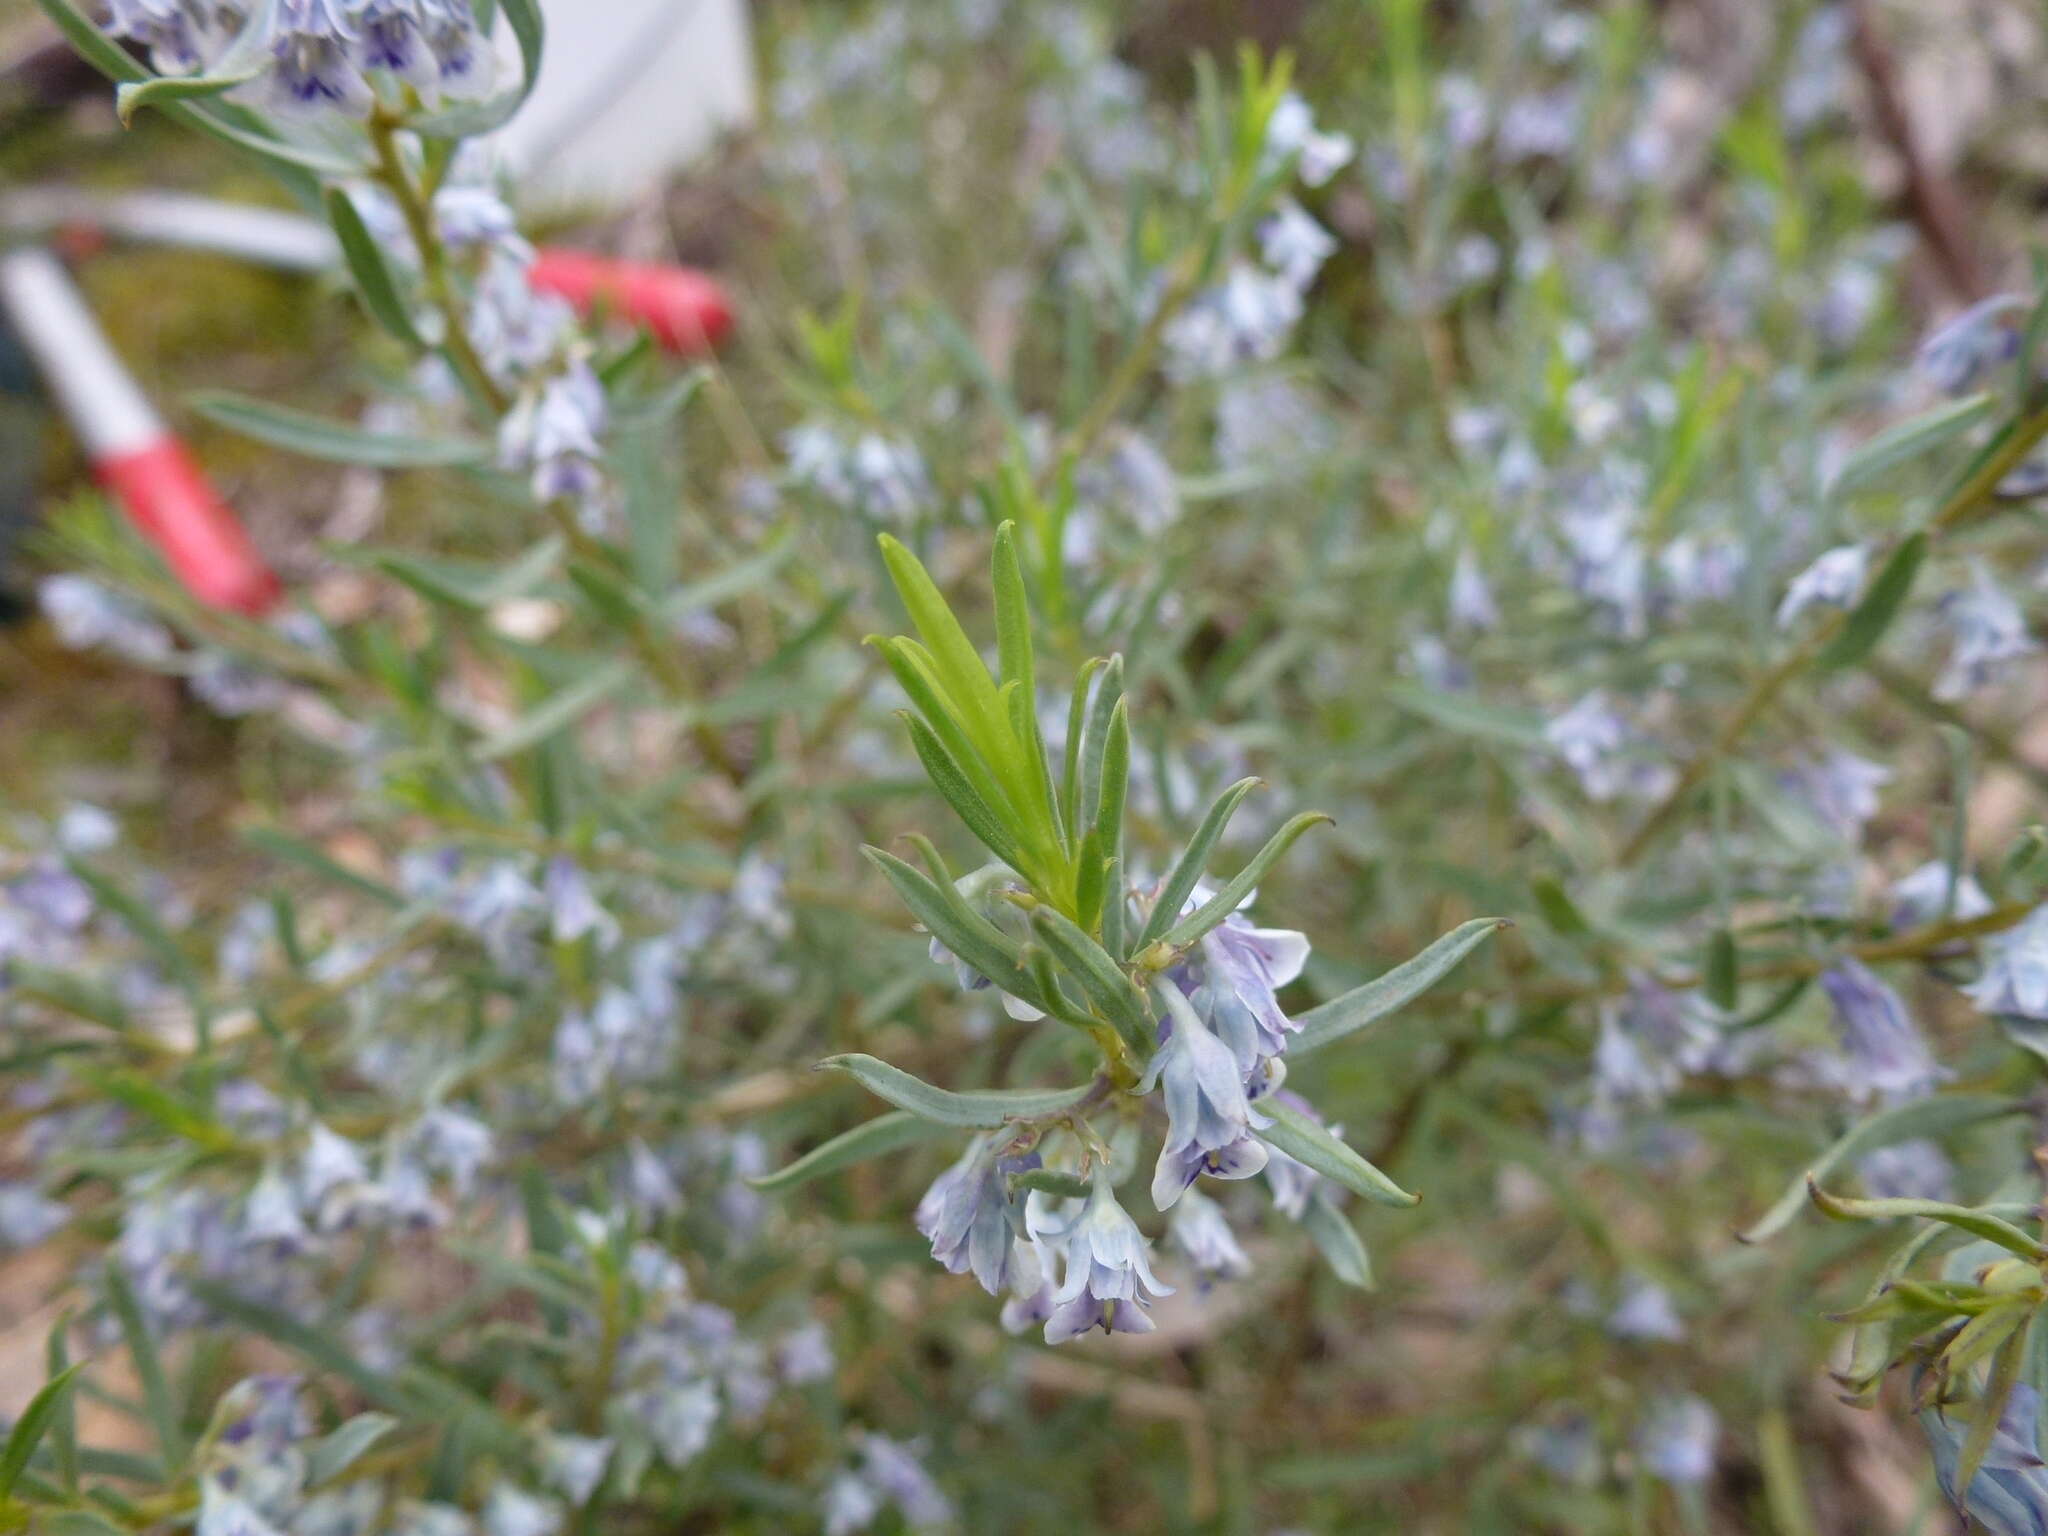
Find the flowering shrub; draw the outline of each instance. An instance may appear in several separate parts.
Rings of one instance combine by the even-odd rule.
[[[1297,52],[1143,70],[1117,51],[1113,10],[972,1],[779,23],[742,343],[696,371],[546,295],[485,136],[520,108],[545,44],[532,0],[121,0],[104,20],[39,0],[141,124],[160,114],[257,159],[328,223],[367,321],[360,419],[213,391],[202,410],[270,455],[338,465],[384,498],[389,529],[323,550],[284,609],[257,620],[198,605],[92,503],[72,511],[40,604],[60,644],[170,678],[232,726],[236,846],[163,855],[143,806],[46,785],[23,797],[0,889],[10,1148],[0,1248],[59,1256],[48,1378],[0,1450],[0,1529],[520,1536],[599,1530],[1871,1530],[1905,1518],[1869,1460],[1999,1534],[2048,1529],[2039,1063],[2048,1057],[2048,860],[2031,819],[2034,512],[2048,485],[2040,297],[1967,293],[1921,335],[1901,318],[1917,232],[1880,223],[1863,177],[1857,40],[1843,8],[1770,18],[1749,79],[1708,91],[1648,7],[1308,8]],[[1870,1419],[1824,1407],[1828,1376]]]

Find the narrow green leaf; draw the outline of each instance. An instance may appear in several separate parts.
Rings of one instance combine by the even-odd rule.
[[[921,719],[905,711],[903,715],[915,751],[932,784],[974,836],[999,859],[1022,874],[1036,874],[1036,862],[1027,853],[1012,828],[980,794],[966,770]]]
[[[1242,870],[1226,884],[1218,895],[1168,931],[1162,941],[1175,950],[1188,947],[1213,928],[1219,925],[1249,898],[1261,880],[1299,837],[1316,825],[1330,823],[1333,819],[1321,812],[1306,812],[1289,819]]]
[[[1107,867],[1096,828],[1088,828],[1076,853],[1076,886],[1075,899],[1076,921],[1085,934],[1096,930],[1103,910]],[[1112,958],[1122,961],[1112,950]]]
[[[1249,776],[1228,787],[1211,806],[1165,881],[1144,925],[1132,946],[1132,953],[1140,953],[1160,939],[1180,916],[1181,911],[1205,872],[1207,861],[1242,801],[1264,781]]]
[[[1361,986],[1305,1012],[1296,1019],[1301,1030],[1289,1048],[1288,1059],[1294,1061],[1350,1035],[1403,1008],[1450,973],[1473,949],[1512,925],[1508,920],[1490,917],[1470,920],[1443,936],[1415,956]]]
[[[354,1416],[312,1444],[306,1452],[306,1479],[308,1488],[316,1488],[336,1478],[376,1444],[398,1427],[399,1420],[392,1415],[371,1411]]]
[[[103,1283],[141,1387],[146,1412],[154,1430],[166,1468],[182,1467],[186,1447],[178,1410],[155,1343],[121,1263],[117,1262],[104,1266]]]
[[[353,424],[223,391],[205,391],[188,396],[189,403],[201,416],[240,435],[301,456],[317,460],[386,469],[457,467],[486,463],[491,457],[491,446],[477,439],[454,437],[418,437],[368,431]]]
[[[406,1405],[389,1380],[363,1363],[349,1344],[332,1333],[304,1322],[268,1304],[245,1296],[220,1282],[195,1278],[191,1283],[194,1294],[212,1310],[350,1383],[368,1399],[386,1410],[402,1413]],[[167,1460],[178,1466],[178,1458],[167,1455]]]
[[[210,1011],[205,984],[199,970],[150,905],[76,858],[65,861],[74,875],[91,889],[100,906],[114,913],[152,953],[158,964],[178,982],[202,1022]]]
[[[945,692],[929,652],[907,637],[871,639],[927,726],[945,746],[955,764],[990,808],[1010,808],[1010,793],[1000,782],[973,737],[971,725]]]
[[[934,1138],[944,1133],[944,1129],[905,1110],[896,1109],[835,1136],[777,1171],[746,1181],[758,1191],[783,1193],[855,1164]]]
[[[1924,1219],[1938,1221],[2003,1248],[2037,1264],[2048,1260],[2048,1246],[2004,1219],[1973,1209],[1939,1201],[1907,1198],[1855,1199],[1832,1196],[1822,1189],[1814,1175],[1808,1174],[1806,1184],[1808,1195],[1817,1208],[1834,1220]]]
[[[1896,548],[1840,630],[1815,661],[1820,670],[1838,670],[1858,664],[1872,652],[1902,610],[1928,549],[1928,535],[1923,531],[1915,531]]]
[[[36,1528],[38,1536],[130,1536],[129,1528],[116,1524],[106,1517],[87,1509],[44,1512],[39,1517],[40,1523]]]
[[[1736,943],[1731,932],[1725,928],[1718,928],[1710,935],[1706,947],[1702,966],[1703,989],[1709,1001],[1725,1013],[1731,1013],[1739,1004],[1740,961]]]
[[[1077,803],[1073,825],[1078,828],[1097,823],[1100,806],[1103,765],[1108,746],[1109,727],[1117,706],[1123,700],[1123,663],[1120,655],[1112,655],[1105,665],[1084,725],[1078,764]]]
[[[60,1482],[67,1493],[76,1494],[79,1484],[79,1448],[77,1444],[75,1407],[67,1393],[56,1406],[49,1432]],[[46,1343],[46,1372],[50,1380],[69,1377],[76,1368],[70,1361],[66,1338],[73,1316],[67,1311],[52,1328]]]
[[[1000,748],[1006,727],[995,684],[980,656],[922,563],[904,545],[885,533],[879,539],[884,562],[899,595],[933,662],[938,677],[998,776],[1004,778]]]
[[[1025,973],[1016,943],[981,915],[972,911],[949,883],[942,887],[884,850],[864,846],[863,852],[887,878],[918,922],[967,967],[991,981],[996,987],[1039,1007],[1044,1005],[1035,982]]]
[[[394,910],[402,909],[406,900],[399,891],[337,862],[317,847],[279,828],[258,827],[245,830],[241,835],[246,843],[272,856],[300,866],[326,882],[358,894]]]
[[[960,1092],[939,1089],[870,1055],[848,1054],[826,1058],[817,1064],[819,1070],[844,1071],[885,1101],[935,1124],[966,1128],[995,1128],[1018,1118],[1052,1115],[1073,1107],[1095,1091],[1091,1085],[1059,1090],[979,1090]]]
[[[1063,745],[1063,768],[1061,786],[1061,808],[1067,826],[1074,830],[1082,825],[1078,795],[1078,774],[1081,748],[1090,699],[1090,684],[1108,664],[1104,658],[1090,658],[1077,673],[1070,704],[1066,736]]]
[[[117,117],[124,127],[132,126],[135,115],[145,107],[162,105],[167,102],[186,102],[219,96],[254,79],[259,71],[255,69],[246,69],[233,73],[214,73],[192,76],[159,76],[146,80],[120,84],[116,91]]]
[[[1535,710],[1494,704],[1460,693],[1446,693],[1403,682],[1387,687],[1385,697],[1397,707],[1428,720],[1457,734],[1521,748],[1542,748],[1545,743],[1543,717]]]
[[[621,658],[594,668],[580,680],[565,687],[524,716],[482,740],[475,749],[476,760],[490,763],[532,748],[576,724],[581,718],[633,682],[637,672],[634,664]]]
[[[1828,486],[1826,494],[1832,500],[1842,500],[1888,476],[1894,470],[1954,440],[1988,418],[1998,403],[1987,393],[1943,404],[1875,434],[1851,453]]]
[[[1031,912],[1033,934],[1076,981],[1093,1006],[1133,1043],[1149,1044],[1153,1037],[1154,1022],[1141,994],[1114,961],[1089,935],[1057,911],[1043,906]]]
[[[54,1426],[81,1365],[73,1365],[52,1378],[35,1394],[13,1426],[4,1447],[0,1449],[0,1505],[8,1500],[30,1459],[43,1438]]]
[[[1036,699],[1029,602],[1015,546],[1015,523],[1007,520],[996,529],[992,561],[1000,681],[1017,684],[1028,701]]]
[[[1918,1138],[1938,1136],[1970,1125],[2025,1112],[2026,1105],[2012,1099],[1958,1094],[1934,1096],[1868,1115],[1821,1153],[1760,1219],[1736,1235],[1743,1243],[1762,1243],[1786,1229],[1808,1202],[1808,1181],[1825,1178],[1837,1168],[1871,1150]]]
[[[1531,891],[1538,909],[1551,928],[1561,935],[1569,937],[1586,935],[1592,931],[1592,926],[1559,882],[1545,875],[1531,880]]]
[[[340,245],[343,258],[365,308],[384,330],[418,351],[426,348],[390,263],[347,192],[337,187],[328,189],[325,199],[326,214]]]
[[[1958,1501],[1967,1508],[1970,1491],[1994,1439],[2020,1371],[2030,1311],[2016,1306],[2003,1330],[1976,1415],[1958,1453],[1954,1477]]]
[[[1120,849],[1128,788],[1130,745],[1127,700],[1119,697],[1112,712],[1106,733],[1099,773],[1099,784],[1093,829],[1103,850]]]
[[[1271,1119],[1270,1125],[1254,1134],[1261,1140],[1367,1200],[1387,1206],[1410,1207],[1419,1203],[1419,1196],[1407,1192],[1324,1127],[1287,1104],[1268,1099],[1259,1106]]]
[[[1301,1222],[1339,1280],[1348,1285],[1368,1291],[1375,1287],[1368,1251],[1352,1223],[1323,1193],[1319,1192],[1307,1204]]]

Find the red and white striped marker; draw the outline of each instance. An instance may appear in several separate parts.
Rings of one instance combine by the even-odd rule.
[[[46,251],[26,247],[0,256],[0,305],[86,449],[96,475],[193,596],[213,606],[258,617],[272,608],[279,597],[279,582],[184,445],[168,429],[118,358],[60,262]]]

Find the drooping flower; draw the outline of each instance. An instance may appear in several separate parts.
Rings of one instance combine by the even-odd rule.
[[[1863,588],[1868,570],[1868,551],[1860,544],[1848,544],[1828,550],[1793,578],[1776,612],[1775,621],[1779,629],[1788,629],[1809,609],[1816,606],[1845,608],[1855,601]]]
[[[1838,1070],[1843,1087],[1855,1098],[1894,1102],[1921,1097],[1932,1091],[1943,1075],[1896,992],[1860,961],[1845,957],[1820,975],[1820,983],[1832,1007],[1844,1054]]]
[[[957,1162],[939,1175],[918,1204],[914,1219],[918,1229],[932,1244],[932,1257],[950,1273],[971,1273],[990,1295],[1000,1294],[1007,1278],[1013,1231],[1002,1179],[996,1167],[994,1151],[985,1137],[972,1142]]]
[[[584,873],[573,861],[565,857],[558,857],[549,862],[544,881],[544,894],[549,909],[552,936],[556,943],[574,943],[588,935],[594,936],[599,949],[609,949],[619,941],[620,927],[617,921],[597,900]]]
[[[1229,1179],[1251,1178],[1267,1165],[1267,1149],[1251,1133],[1271,1122],[1248,1102],[1238,1056],[1213,1033],[1176,985],[1166,981],[1158,989],[1168,1008],[1167,1036],[1152,1059],[1139,1086],[1143,1094],[1162,1084],[1169,1127],[1156,1167],[1151,1194],[1158,1210],[1170,1209],[1201,1173]]]
[[[1952,1163],[1937,1144],[1923,1137],[1872,1150],[1857,1160],[1857,1168],[1867,1194],[1873,1198],[1907,1198],[1949,1200],[1954,1172]]]
[[[1605,692],[1597,689],[1585,695],[1567,711],[1547,722],[1544,733],[1547,742],[1578,778],[1587,796],[1602,803],[1620,798],[1654,799],[1667,791],[1675,775],[1670,765],[1648,756],[1640,736],[1614,707]]]
[[[1594,1053],[1595,1092],[1608,1104],[1660,1105],[1688,1075],[1706,1069],[1721,1041],[1719,1032],[1686,999],[1642,975],[1631,976],[1626,997],[1604,1012]]]
[[[1501,617],[1498,605],[1473,552],[1468,548],[1461,551],[1455,566],[1449,590],[1449,616],[1451,627],[1471,632],[1489,631],[1499,626]]]
[[[1825,756],[1800,763],[1782,777],[1786,787],[1802,798],[1820,822],[1848,842],[1855,842],[1879,808],[1879,789],[1893,777],[1889,768],[1839,748],[1829,750]]]
[[[1107,1170],[1099,1167],[1082,1211],[1058,1234],[1064,1248],[1065,1271],[1063,1282],[1053,1297],[1054,1310],[1045,1325],[1044,1336],[1048,1344],[1063,1343],[1099,1326],[1104,1332],[1152,1332],[1155,1326],[1146,1310],[1150,1300],[1173,1292],[1152,1274],[1147,1239],[1116,1199]]]
[[[1952,654],[1932,690],[1936,698],[1952,702],[1986,686],[2008,669],[2008,663],[2040,649],[2029,633],[2024,615],[2013,598],[1995,583],[1981,564],[1973,565],[1971,586],[1945,594],[1939,605],[1940,616],[1953,635]]]
[[[1979,1469],[1967,1491],[1956,1488],[1962,1444],[1972,1425],[1968,1418],[1936,1403],[1917,1414],[1930,1448],[1941,1490],[1956,1508],[1963,1509],[1992,1536],[2044,1536],[2048,1531],[2048,1470],[2036,1448],[2036,1423],[2041,1407],[2035,1388],[2022,1382],[2014,1386],[2001,1411],[1999,1422]]]
[[[565,1495],[573,1505],[580,1506],[588,1503],[602,1481],[612,1458],[614,1443],[610,1438],[575,1435],[548,1435],[542,1438],[539,1448],[539,1469],[547,1483]]]
[[[1293,200],[1283,198],[1274,213],[1261,223],[1258,233],[1262,258],[1271,269],[1298,289],[1306,290],[1337,246],[1335,238]]]
[[[1992,903],[1976,880],[1967,871],[1957,870],[1952,898],[1950,892],[1950,869],[1944,860],[1933,860],[1924,864],[1894,884],[1891,892],[1894,903],[1891,922],[1898,927],[1910,927],[1935,921],[1944,915],[1965,922],[1992,911]]]
[[[1637,1438],[1637,1449],[1646,1470],[1657,1479],[1674,1484],[1697,1484],[1705,1481],[1713,1470],[1715,1445],[1719,1432],[1718,1417],[1710,1405],[1696,1396],[1684,1395],[1662,1399],[1647,1415]]]
[[[1991,941],[1984,969],[1979,979],[1962,990],[1987,1014],[2048,1020],[2048,905],[2032,911],[2019,925]]]
[[[1251,1263],[1232,1230],[1220,1204],[1190,1188],[1182,1194],[1169,1222],[1168,1239],[1187,1260],[1206,1284],[1218,1278],[1241,1278],[1251,1272]]]
[[[1668,1293],[1664,1288],[1641,1276],[1631,1278],[1620,1300],[1608,1316],[1605,1325],[1608,1332],[1618,1339],[1641,1341],[1677,1341],[1684,1337],[1684,1326]]]
[[[1291,156],[1295,157],[1295,172],[1304,185],[1314,189],[1325,184],[1354,156],[1355,144],[1347,134],[1318,132],[1310,105],[1297,94],[1290,91],[1276,104],[1268,119],[1264,152],[1267,166],[1276,165]]]
[[[1948,395],[1962,395],[1981,387],[1989,373],[2016,356],[2021,338],[2015,319],[2027,307],[2019,295],[2002,294],[1979,301],[1935,329],[1921,343],[1914,362],[1918,370],[1937,390]]]
[[[306,116],[336,109],[352,115],[366,112],[375,99],[355,60],[360,31],[341,0],[281,0],[270,42],[272,68],[262,80],[263,99],[280,114]]]

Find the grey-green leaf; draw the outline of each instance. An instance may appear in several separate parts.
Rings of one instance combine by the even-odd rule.
[[[847,1072],[877,1096],[922,1119],[937,1124],[965,1128],[997,1128],[1016,1118],[1055,1115],[1083,1101],[1093,1090],[1089,1085],[1059,1090],[978,1090],[959,1092],[937,1088],[874,1057],[857,1053],[828,1057],[817,1064],[819,1069]]]
[[[307,1450],[306,1469],[308,1487],[316,1488],[338,1476],[399,1425],[399,1420],[392,1415],[371,1411],[356,1415],[316,1442]]]
[[[417,350],[425,347],[389,262],[347,192],[337,187],[328,189],[325,200],[326,212],[363,305],[386,331]]]
[[[1332,818],[1322,812],[1304,812],[1288,820],[1241,871],[1229,881],[1217,895],[1166,933],[1163,942],[1173,949],[1185,948],[1219,925],[1249,899],[1259,883],[1295,840],[1314,826],[1331,822]]]
[[[1858,664],[1873,651],[1902,610],[1928,550],[1928,534],[1917,530],[1898,546],[1850,614],[1846,623],[1817,659],[1815,665],[1822,670],[1839,670]]]
[[[243,436],[311,459],[386,469],[449,467],[484,463],[491,457],[491,446],[477,439],[461,437],[420,437],[372,432],[349,423],[223,391],[205,391],[189,396],[189,402],[203,417]]]
[[[1938,1095],[1879,1112],[1863,1119],[1819,1155],[1758,1221],[1736,1235],[1744,1243],[1763,1242],[1783,1231],[1797,1217],[1808,1202],[1807,1180],[1824,1178],[1841,1165],[1872,1150],[1918,1138],[1938,1136],[1975,1124],[2024,1112],[2024,1104],[2008,1098],[1972,1095]]]
[[[1441,980],[1480,944],[1513,924],[1509,920],[1490,917],[1470,920],[1442,937],[1415,956],[1370,981],[1297,1017],[1300,1033],[1289,1047],[1288,1058],[1293,1061],[1353,1033],[1399,1010]]]
[[[850,1166],[944,1134],[942,1128],[907,1111],[897,1110],[881,1115],[828,1140],[779,1170],[747,1181],[752,1187],[767,1192],[784,1192]]]
[[[1370,1290],[1374,1284],[1369,1254],[1352,1223],[1331,1201],[1319,1193],[1309,1200],[1300,1223],[1315,1242],[1339,1280],[1354,1287]]]
[[[1263,782],[1255,777],[1243,778],[1230,786],[1214,801],[1160,889],[1148,918],[1132,948],[1137,954],[1160,938],[1179,917],[1182,908],[1201,878],[1210,855],[1241,802]]]
[[[1406,1207],[1418,1204],[1420,1197],[1404,1190],[1328,1130],[1289,1105],[1270,1100],[1260,1106],[1271,1118],[1271,1125],[1257,1132],[1259,1139],[1364,1198],[1382,1205]]]
[[[1942,446],[1989,417],[1998,404],[1990,394],[1981,394],[1944,404],[1877,433],[1851,453],[1828,487],[1828,496],[1839,501],[1888,475],[1892,470]]]
[[[0,1503],[4,1503],[11,1495],[15,1485],[37,1447],[53,1425],[82,1365],[72,1365],[52,1378],[36,1393],[12,1427],[4,1448],[0,1450]]]

